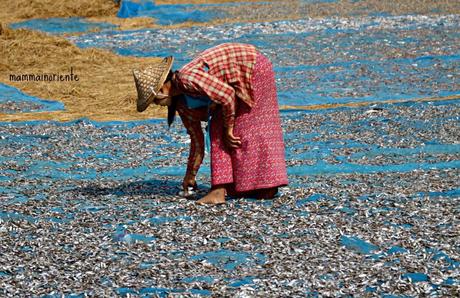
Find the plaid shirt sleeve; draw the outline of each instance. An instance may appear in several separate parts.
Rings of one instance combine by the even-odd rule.
[[[197,173],[202,163],[204,155],[204,136],[203,131],[201,127],[200,116],[196,110],[188,109],[178,106],[178,111],[182,121],[190,137],[190,141],[191,141],[186,173],[191,175],[196,176]]]
[[[193,94],[207,95],[212,100],[222,106],[223,118],[225,127],[234,127],[235,109],[235,92],[234,88],[217,78],[198,68],[194,68],[189,70],[179,72],[177,75],[176,83],[178,87],[188,93]]]

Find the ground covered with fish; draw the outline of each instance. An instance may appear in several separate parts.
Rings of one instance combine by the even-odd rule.
[[[382,104],[360,108],[346,108],[310,111],[282,111],[282,125],[285,134],[290,185],[282,189],[275,200],[230,199],[226,206],[197,206],[194,201],[177,197],[187,157],[188,137],[179,122],[169,130],[164,120],[136,122],[93,122],[85,119],[72,122],[25,122],[0,124],[0,223],[0,269],[0,296],[25,296],[54,297],[64,294],[70,297],[127,295],[138,296],[165,296],[169,294],[208,296],[234,295],[269,296],[308,295],[341,296],[347,294],[377,296],[394,295],[417,296],[426,294],[448,296],[460,295],[460,235],[459,130],[460,101],[449,101]],[[207,159],[199,174],[200,195],[209,190],[209,163]]]
[[[279,297],[302,296],[376,296],[381,297],[460,296],[460,74],[460,7],[458,1],[377,1],[313,0],[291,1],[128,1],[102,1],[64,2],[20,0],[7,5],[0,28],[0,44],[7,50],[0,64],[0,119],[0,159],[0,296],[4,297],[222,296]],[[190,141],[179,119],[169,130],[165,120],[144,120],[153,114],[135,114],[135,106],[121,100],[135,93],[130,71],[164,56],[174,55],[176,70],[202,50],[223,42],[253,43],[274,63],[280,107],[292,109],[281,111],[290,184],[273,200],[229,199],[225,206],[198,206],[193,202],[210,188],[209,158],[205,160],[198,176],[199,190],[195,198],[188,200],[177,196],[184,175]],[[61,72],[73,69],[81,80],[74,84],[7,81],[11,74]],[[41,118],[73,122],[29,121]],[[44,31],[48,35],[18,28]]]

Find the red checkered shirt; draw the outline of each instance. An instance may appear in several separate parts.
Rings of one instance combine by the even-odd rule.
[[[229,43],[225,43],[209,49],[203,52],[190,62],[177,71],[174,78],[176,86],[183,92],[191,96],[207,96],[213,101],[222,106],[222,112],[224,119],[224,126],[229,127],[233,127],[236,107],[236,99],[238,98],[250,106],[253,107],[252,89],[251,82],[253,69],[256,62],[257,52],[255,47],[247,44]],[[204,157],[204,135],[202,130],[200,121],[207,121],[207,110],[202,108],[196,109],[187,108],[183,103],[178,103],[177,110],[191,139],[190,151],[188,161],[187,170],[187,174],[196,175]]]
[[[224,121],[224,126],[231,128],[234,124],[236,97],[252,107],[253,103],[251,83],[252,73],[256,61],[257,53],[256,49],[253,45],[234,43],[225,43],[209,49],[203,52],[190,62],[176,72],[175,81],[177,87],[186,94],[193,96],[207,96],[213,101],[222,106]]]

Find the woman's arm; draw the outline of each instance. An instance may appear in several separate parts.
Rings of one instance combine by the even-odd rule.
[[[187,167],[186,173],[183,184],[183,188],[185,189],[189,186],[194,186],[195,182],[195,178],[203,160],[204,156],[204,135],[202,130],[200,121],[198,120],[192,119],[186,115],[180,113],[180,116],[189,136],[191,141]]]

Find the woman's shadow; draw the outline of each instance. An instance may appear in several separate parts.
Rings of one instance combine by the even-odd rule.
[[[130,183],[123,183],[116,186],[104,186],[99,183],[98,184],[94,183],[87,186],[73,189],[72,191],[76,194],[95,197],[96,196],[113,195],[121,197],[122,196],[131,196],[151,198],[153,196],[177,196],[179,191],[181,190],[181,181],[177,180],[172,180],[166,179],[162,180],[156,179],[149,179],[151,180],[128,182]],[[202,185],[199,187],[203,190],[208,188]]]

